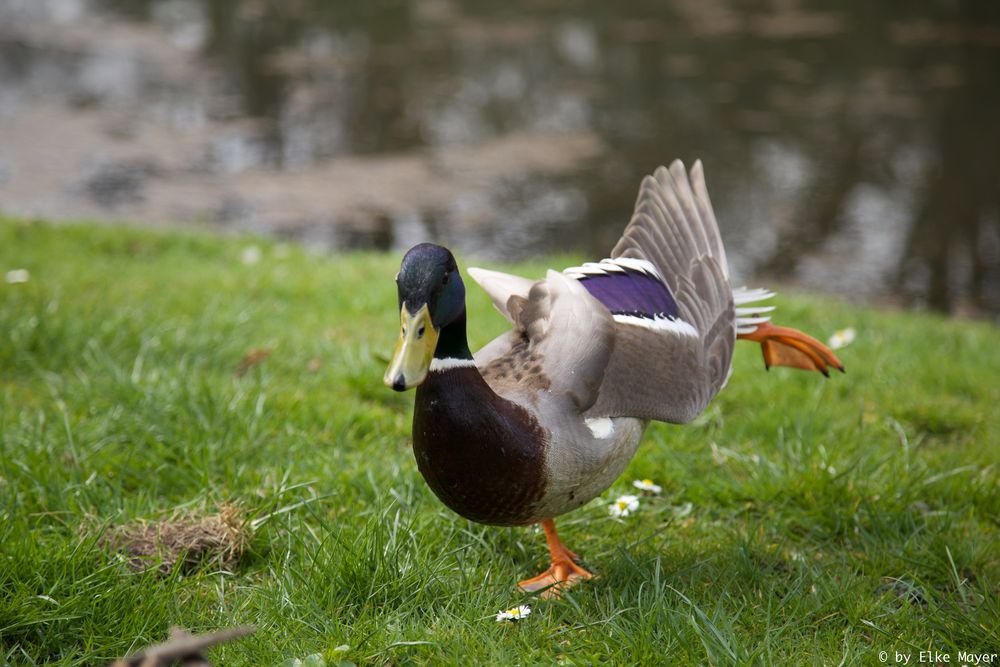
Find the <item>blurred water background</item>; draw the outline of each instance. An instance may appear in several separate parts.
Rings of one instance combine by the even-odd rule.
[[[401,249],[430,237],[481,259],[514,259],[567,249],[604,257],[627,222],[641,175],[674,158],[702,158],[735,275],[745,281],[776,279],[862,301],[885,302],[995,318],[1000,317],[1000,2],[941,0],[898,2],[791,0],[475,1],[431,0],[0,0],[0,212],[53,219],[95,219],[155,225],[194,223],[224,230],[263,232],[335,250],[353,248]]]

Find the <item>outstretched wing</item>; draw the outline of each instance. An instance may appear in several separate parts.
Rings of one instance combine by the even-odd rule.
[[[612,313],[615,323],[615,344],[597,398],[587,416],[628,416],[680,423],[696,418],[724,385],[729,375],[736,334],[734,306],[725,254],[705,184],[701,163],[696,162],[689,176],[682,163],[676,160],[669,169],[661,167],[643,180],[632,219],[608,260],[565,270],[566,275],[576,279]]]

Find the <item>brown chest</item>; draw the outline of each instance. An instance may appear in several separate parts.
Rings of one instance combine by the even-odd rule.
[[[434,373],[418,388],[413,423],[413,446],[418,468],[435,495],[453,511],[473,521],[497,525],[517,525],[536,521],[533,510],[544,494],[546,485],[545,458],[547,435],[530,413],[517,405],[498,396],[487,386],[475,368],[468,367]]]

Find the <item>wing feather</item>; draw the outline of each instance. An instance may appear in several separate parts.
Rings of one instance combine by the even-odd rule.
[[[632,219],[611,254],[612,258],[624,257],[645,260],[653,264],[676,301],[680,318],[693,326],[698,336],[684,336],[668,329],[617,323],[615,348],[596,402],[588,414],[592,416],[629,416],[675,422],[689,421],[699,414],[724,385],[729,375],[735,336],[735,314],[726,258],[699,161],[689,173],[678,160],[668,169],[661,167],[643,180]]]

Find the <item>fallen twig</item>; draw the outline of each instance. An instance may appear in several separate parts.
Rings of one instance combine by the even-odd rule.
[[[211,665],[201,652],[206,648],[245,636],[257,630],[254,626],[239,626],[204,635],[191,635],[181,628],[177,627],[170,628],[168,641],[149,647],[131,656],[115,661],[110,667],[165,667],[176,661],[188,667],[211,667]]]

